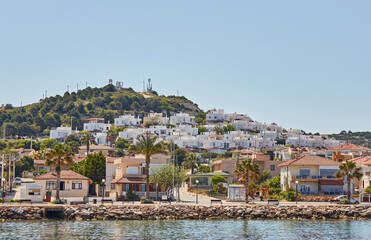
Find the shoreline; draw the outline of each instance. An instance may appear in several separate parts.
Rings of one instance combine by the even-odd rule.
[[[302,219],[325,220],[371,220],[371,206],[279,206],[256,206],[252,205],[240,206],[192,206],[162,205],[156,206],[152,205],[108,206],[91,206],[87,205],[69,206],[61,206],[0,206],[0,220],[3,222],[17,220],[73,220],[84,221],[107,220],[224,220],[231,219],[241,220],[245,219],[264,220],[297,220]]]

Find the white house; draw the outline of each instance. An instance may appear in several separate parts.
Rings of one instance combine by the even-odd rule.
[[[168,117],[164,117],[162,113],[150,113],[148,116],[143,118],[143,123],[149,122],[153,122],[159,124],[165,125],[169,124],[169,119]]]
[[[170,124],[177,125],[185,124],[194,125],[195,123],[194,121],[195,117],[190,115],[186,113],[177,113],[177,114],[170,117]]]
[[[114,123],[116,127],[129,126],[140,126],[141,120],[139,117],[135,118],[135,116],[129,115],[123,115],[118,118],[115,118]]]
[[[50,130],[50,138],[52,139],[65,141],[63,140],[68,137],[68,136],[72,134],[77,133],[77,131],[73,131],[72,128],[73,127],[66,127],[60,126],[62,127],[57,127],[56,129]]]
[[[145,133],[146,129],[140,128],[129,128],[125,129],[123,130],[125,131],[119,132],[118,137],[121,138],[132,141],[136,139],[138,135]]]
[[[213,121],[230,121],[229,116],[226,114],[225,114],[223,109],[217,109],[219,110],[213,109],[208,113],[206,115],[206,121],[212,122]]]
[[[110,128],[111,126],[112,125],[108,123],[104,123],[104,119],[102,118],[91,118],[86,120],[90,121],[88,123],[84,123],[83,127],[84,129],[84,131],[86,131],[94,133],[100,132],[103,133],[107,132]]]

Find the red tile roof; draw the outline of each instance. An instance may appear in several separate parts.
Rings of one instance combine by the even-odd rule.
[[[122,177],[114,179],[111,183],[122,184],[143,184],[145,183],[143,179],[143,178],[136,177],[132,177],[124,178],[126,177]]]
[[[318,166],[322,165],[327,166],[335,166],[339,165],[339,163],[319,156],[313,155],[306,155],[286,162],[279,165],[278,164],[279,167],[291,165],[302,165],[300,166],[309,165],[314,165]]]
[[[89,178],[75,172],[68,170],[62,170],[60,176],[61,176],[61,180],[90,180]],[[57,179],[57,175],[55,171],[51,171],[47,173],[36,177],[33,179],[38,180],[55,180]]]
[[[360,157],[352,159],[351,160],[351,161],[356,163],[358,165],[363,164],[367,165],[371,165],[371,156],[362,156],[364,157]]]
[[[362,150],[371,151],[371,149],[369,148],[368,148],[361,146],[353,144],[347,143],[349,144],[344,144],[336,147],[330,148],[328,149],[331,150]]]

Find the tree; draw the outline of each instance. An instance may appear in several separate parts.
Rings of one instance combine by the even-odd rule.
[[[0,140],[0,151],[6,148],[7,146],[6,142],[4,140]]]
[[[149,185],[150,181],[149,176],[149,166],[151,161],[151,157],[156,154],[161,153],[165,153],[167,152],[164,146],[161,142],[157,143],[156,144],[157,138],[158,137],[149,137],[148,135],[144,136],[145,135],[141,135],[137,137],[137,143],[134,145],[130,146],[129,151],[129,152],[134,153],[142,154],[145,156],[146,162],[145,170],[146,178],[146,197],[149,198]]]
[[[207,132],[207,131],[206,127],[201,126],[199,127],[198,128],[198,133],[201,134],[205,132]]]
[[[56,173],[57,173],[56,190],[56,200],[59,201],[60,199],[59,195],[60,191],[60,178],[61,168],[68,165],[73,165],[72,154],[72,153],[68,147],[59,143],[56,143],[46,154],[46,164],[51,167],[53,167]]]
[[[111,146],[114,144],[118,136],[118,132],[116,128],[114,127],[110,127],[110,128],[106,133],[106,141],[109,142]]]
[[[255,163],[253,163],[251,159],[245,159],[240,163],[236,164],[236,168],[233,172],[237,174],[236,175],[244,180],[245,190],[245,195],[246,203],[248,203],[249,184],[251,180],[253,180],[257,179],[260,174],[259,165]]]
[[[45,139],[41,141],[40,144],[40,148],[46,149],[51,148],[58,142],[54,139]]]
[[[80,145],[81,145],[81,141],[78,135],[74,134],[72,134],[66,137],[68,138],[65,139],[65,143],[76,142]]]
[[[86,131],[83,131],[79,133],[81,143],[84,144],[86,144],[87,154],[89,154],[90,150],[90,144],[95,144],[95,138],[91,133]]]
[[[226,181],[226,180],[223,176],[217,175],[216,175],[211,178],[211,182],[213,186],[215,191],[218,192],[219,192],[219,184],[221,183],[225,183]]]
[[[200,165],[198,168],[198,172],[203,173],[207,173],[211,172],[211,167],[206,165]]]
[[[28,171],[32,172],[34,169],[34,160],[33,158],[28,156],[25,156],[20,159],[20,160],[16,162],[15,175],[17,177],[21,177],[23,171]]]
[[[350,161],[346,161],[346,162],[339,165],[339,169],[338,172],[336,172],[334,176],[338,179],[343,179],[345,176],[347,183],[347,195],[348,201],[350,198],[350,184],[352,179],[354,179],[354,178],[359,180],[363,175],[361,172],[361,168],[356,166],[356,165],[354,162]]]
[[[183,149],[177,148],[179,149],[177,149],[173,152],[172,157],[173,158],[176,165],[181,166],[187,157],[188,153]]]
[[[102,179],[105,179],[106,175],[106,158],[101,151],[100,153],[96,153],[88,154],[87,156],[83,161],[83,170],[82,174],[92,180],[94,184],[100,184],[102,183]]]
[[[216,134],[220,135],[224,134],[224,132],[223,128],[219,127],[221,126],[217,126],[213,128],[213,130]]]
[[[236,131],[236,127],[232,126],[234,125],[228,124],[225,126],[223,126],[223,131],[226,132]]]
[[[174,183],[174,185],[179,185],[184,182],[187,178],[186,172],[185,171],[182,167],[178,166],[174,166],[173,164],[169,164],[167,165],[163,165],[159,167],[155,167],[151,169],[149,177],[151,183],[157,183],[165,189],[165,191],[169,192],[172,188]],[[176,173],[174,177],[174,182],[173,181],[173,172],[175,172]]]
[[[263,170],[260,174],[259,183],[261,183],[266,181],[272,177],[269,171],[267,170]]]
[[[194,169],[197,168],[200,162],[199,157],[194,153],[189,153],[186,158],[185,163],[185,167],[187,168],[191,168],[191,174],[194,174]]]
[[[115,143],[115,147],[119,149],[126,149],[130,147],[130,144],[127,140],[122,138],[118,138],[118,139]]]

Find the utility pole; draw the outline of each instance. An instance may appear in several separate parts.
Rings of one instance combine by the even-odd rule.
[[[69,85],[67,85],[67,92],[69,92]]]
[[[14,182],[15,182],[15,167],[16,159],[14,155],[12,155],[13,163],[13,170],[12,183]],[[13,184],[10,185],[12,186]]]
[[[77,85],[77,89],[76,94],[78,91],[78,82]]]
[[[11,190],[11,173],[10,175],[11,171],[10,172],[11,168],[11,160],[12,156],[10,154],[8,157],[8,186],[9,184],[8,189]]]
[[[88,82],[86,80],[86,89],[88,86]]]

